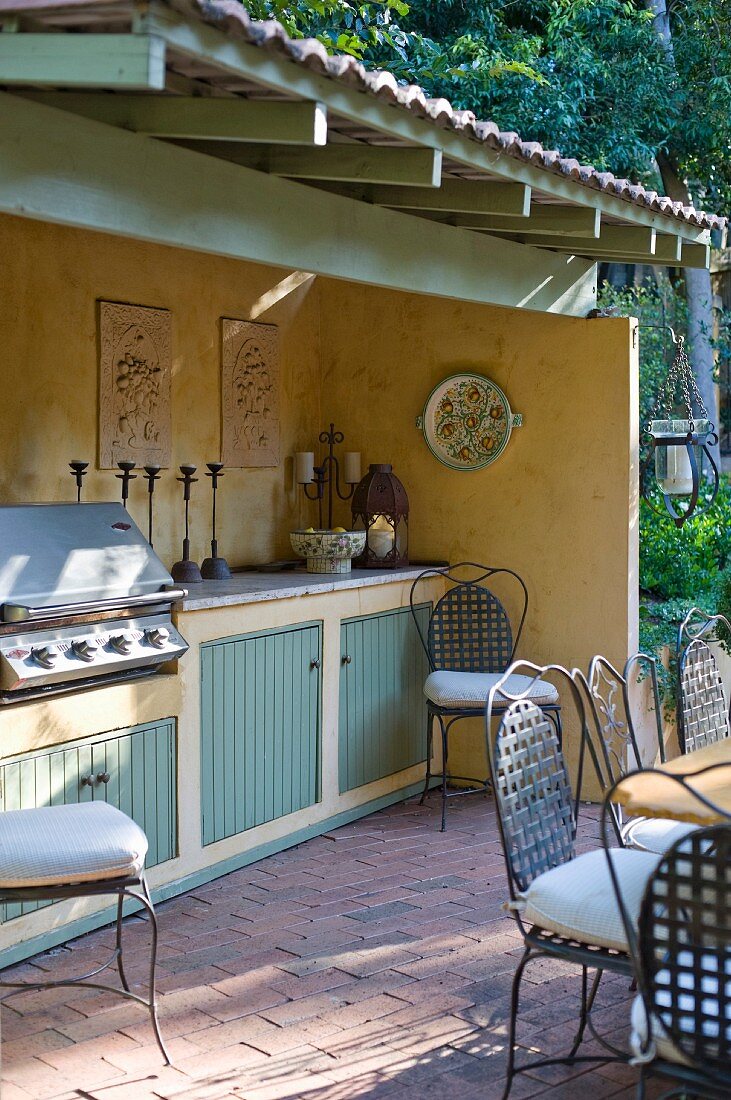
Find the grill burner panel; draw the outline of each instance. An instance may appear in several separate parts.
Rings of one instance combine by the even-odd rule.
[[[0,690],[14,691],[87,678],[110,672],[140,668],[179,658],[187,649],[187,644],[165,614],[143,618],[121,619],[104,623],[103,628],[88,630],[70,627],[15,634],[9,639],[0,639]]]
[[[172,584],[172,578],[120,504],[6,505],[0,511],[0,703],[24,700],[146,674],[185,654],[188,645],[171,622],[171,603],[186,593]]]

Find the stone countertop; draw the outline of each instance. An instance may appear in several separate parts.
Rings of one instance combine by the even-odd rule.
[[[231,579],[220,581],[207,581],[189,586],[187,597],[175,605],[177,610],[183,612],[268,601],[399,582],[412,581],[430,566],[425,564],[385,570],[356,569],[344,574],[308,574],[303,567],[281,572],[236,572]]]

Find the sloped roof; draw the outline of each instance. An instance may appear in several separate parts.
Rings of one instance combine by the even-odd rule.
[[[154,0],[149,9],[168,13],[168,19],[182,19],[191,25],[214,27],[229,41],[237,40],[270,55],[273,60],[284,59],[321,82],[330,81],[345,94],[359,93],[378,102],[378,109],[391,108],[411,125],[410,119],[431,127],[445,134],[445,164],[443,178],[460,177],[466,180],[500,179],[501,169],[480,164],[467,165],[473,143],[504,165],[515,162],[517,172],[530,172],[537,204],[582,203],[583,189],[605,196],[602,218],[607,224],[638,220],[639,211],[662,216],[662,223],[652,222],[659,231],[698,240],[697,232],[726,229],[726,219],[682,204],[645,187],[542,147],[540,143],[523,141],[517,133],[500,130],[491,120],[478,120],[472,112],[455,109],[447,99],[430,99],[419,86],[401,84],[387,71],[370,71],[350,55],[330,55],[316,39],[292,39],[276,20],[254,21],[238,0]],[[78,32],[113,32],[130,27],[141,12],[133,0],[0,0],[0,16],[28,17],[31,31],[48,29]],[[170,40],[169,56],[174,78],[197,80],[223,91],[224,95],[282,96],[252,73],[238,75],[226,64],[218,72],[213,57],[175,51],[175,41]],[[368,102],[364,99],[363,116],[357,124],[333,111],[327,127],[337,141],[400,145],[409,141],[395,133],[387,137],[368,117]],[[455,152],[454,138],[460,140],[459,152]],[[291,90],[290,97],[298,98],[299,93]]]
[[[184,13],[194,13],[205,21],[266,50],[281,53],[301,65],[431,121],[437,127],[452,130],[510,156],[571,179],[588,187],[618,196],[637,205],[683,220],[700,228],[721,229],[727,224],[725,218],[684,205],[654,191],[562,155],[558,151],[544,149],[540,143],[523,141],[518,133],[500,130],[491,120],[480,120],[470,111],[456,110],[446,98],[430,99],[419,85],[401,85],[389,71],[371,71],[350,55],[330,55],[317,39],[292,39],[277,20],[255,21],[237,0],[165,0],[170,6]],[[97,0],[77,0],[81,3],[93,3]]]

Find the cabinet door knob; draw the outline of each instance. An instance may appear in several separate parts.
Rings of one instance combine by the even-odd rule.
[[[80,782],[82,786],[86,786],[93,787],[96,780],[94,775],[92,774],[86,776],[82,776]]]
[[[342,663],[345,665],[350,665],[352,661],[352,657],[348,654],[347,655],[343,655],[342,659]]]
[[[99,772],[96,777],[98,783],[108,784],[110,780],[110,772]]]
[[[320,667],[321,661],[317,658],[315,658],[311,660],[311,669],[319,669]]]

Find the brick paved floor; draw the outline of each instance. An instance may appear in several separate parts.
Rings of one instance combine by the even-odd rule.
[[[492,802],[477,794],[451,803],[447,833],[438,833],[438,797],[432,794],[430,807],[409,801],[312,840],[159,906],[161,1022],[175,1066],[163,1068],[144,1009],[103,993],[70,989],[14,995],[2,1006],[2,1100],[143,1100],[149,1098],[192,1100],[356,1100],[496,1099],[502,1094],[509,988],[521,942],[514,924],[500,909],[507,892]],[[575,967],[538,960],[526,972],[519,1037],[529,1050],[566,1050],[576,1017],[578,989]],[[633,1095],[635,1070],[615,1065],[546,1069],[518,1078],[511,1097],[609,1098]],[[100,930],[15,968],[19,979],[46,969],[70,974],[104,957],[113,940],[109,930]],[[630,999],[626,981],[608,976],[602,984],[595,1020],[607,1036],[622,1037]],[[130,979],[143,982],[148,928],[142,919],[126,921]],[[588,820],[582,830],[583,843],[593,843],[597,825]]]

